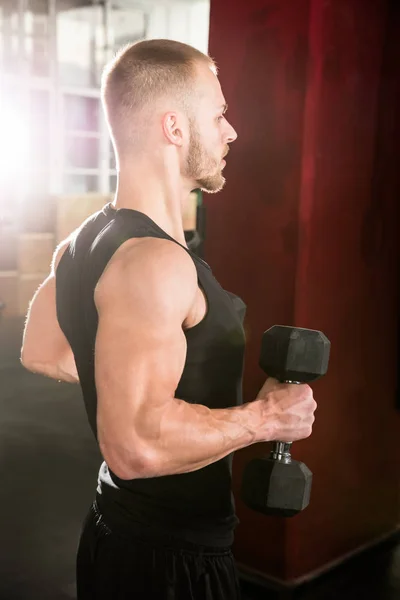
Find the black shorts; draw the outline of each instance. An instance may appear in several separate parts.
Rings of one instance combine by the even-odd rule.
[[[213,548],[162,538],[156,540],[124,534],[110,529],[93,505],[85,519],[77,555],[77,600],[240,600],[240,592],[237,573],[231,548]]]

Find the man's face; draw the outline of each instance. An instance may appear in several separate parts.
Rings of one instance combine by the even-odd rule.
[[[199,68],[199,89],[204,91],[196,104],[195,116],[190,121],[190,138],[183,175],[195,182],[195,187],[214,194],[222,189],[226,181],[222,173],[224,165],[223,157],[229,152],[228,144],[235,140],[237,135],[224,116],[227,107],[218,79],[207,66]]]

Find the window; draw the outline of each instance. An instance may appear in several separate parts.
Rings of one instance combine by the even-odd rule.
[[[111,193],[115,193],[117,188],[117,175],[111,175],[109,179],[109,188]]]
[[[83,193],[93,191],[99,191],[100,175],[100,145],[101,141],[100,104],[99,98],[71,93],[63,93],[63,160],[64,166],[63,193]]]
[[[116,2],[114,5],[111,10],[109,16],[109,28],[108,35],[109,51],[111,55],[117,50],[125,44],[134,42],[139,40],[146,39],[148,27],[148,13],[139,8],[130,8],[118,7]]]
[[[110,141],[109,148],[109,167],[111,171],[115,171],[116,169],[116,159],[114,149],[112,144]]]
[[[29,129],[30,135],[29,146],[29,155],[30,167],[35,170],[45,170],[48,177],[51,139],[50,138],[50,96],[49,91],[40,89],[30,89],[30,110]]]
[[[99,139],[95,137],[86,137],[70,135],[67,132],[65,140],[65,167],[68,171],[69,168],[98,169],[99,165]]]
[[[23,14],[24,50],[24,54],[27,61],[29,74],[38,77],[48,77],[50,73],[50,33],[49,10],[49,0],[27,0],[27,5]]]
[[[84,132],[99,132],[99,121],[100,103],[98,98],[89,97],[80,95],[70,94],[65,94],[63,100],[64,120],[64,126],[67,131]]]
[[[64,177],[64,193],[69,194],[84,194],[90,192],[94,192],[98,191],[98,175],[88,174],[66,174]]]
[[[8,73],[15,73],[19,67],[19,24],[18,3],[14,0],[7,0],[0,3],[0,64],[3,72]]]
[[[67,86],[98,87],[99,75],[106,61],[105,54],[106,48],[104,22],[104,8],[100,6],[85,6],[59,11],[57,25],[57,50],[59,66],[59,75],[61,84]],[[70,44],[73,38],[74,43]]]

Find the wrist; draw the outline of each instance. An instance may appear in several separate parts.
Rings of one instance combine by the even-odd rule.
[[[248,428],[252,438],[251,444],[271,441],[275,439],[276,423],[276,419],[269,409],[267,401],[264,399],[257,399],[243,406],[246,408]]]

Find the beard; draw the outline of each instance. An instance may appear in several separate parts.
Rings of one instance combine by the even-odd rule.
[[[184,176],[195,181],[196,185],[194,189],[198,189],[210,193],[215,193],[220,191],[224,187],[226,180],[222,175],[221,164],[221,159],[218,159],[208,153],[201,142],[201,138],[193,120],[190,123],[190,140],[188,153],[184,172]]]

